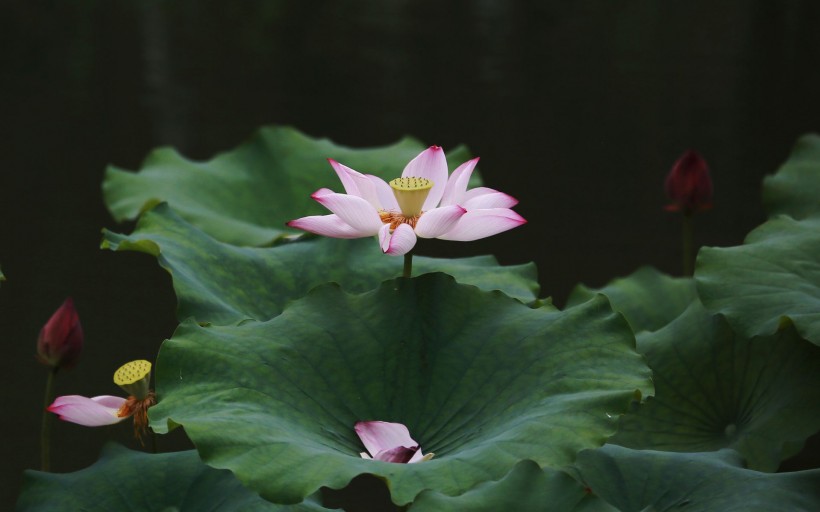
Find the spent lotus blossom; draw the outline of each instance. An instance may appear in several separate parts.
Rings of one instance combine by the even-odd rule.
[[[361,173],[329,158],[329,162],[341,181],[346,193],[338,193],[326,188],[318,189],[311,197],[328,209],[332,214],[303,217],[287,222],[288,226],[325,236],[337,238],[357,238],[377,236],[383,253],[396,256],[407,254],[415,245],[418,237],[460,241],[471,241],[495,235],[523,224],[527,221],[511,209],[518,202],[515,198],[491,188],[479,187],[468,190],[467,185],[479,159],[475,158],[461,164],[449,175],[444,151],[438,146],[431,146],[409,162],[399,178],[386,182],[378,177]]]
[[[379,421],[364,421],[355,423],[354,429],[369,453],[361,452],[360,456],[366,459],[397,463],[413,463],[430,460],[435,454],[431,453],[424,455],[418,443],[412,439],[406,426],[402,424]]]
[[[130,417],[134,418],[134,431],[137,438],[141,439],[148,426],[147,410],[156,403],[155,394],[149,388],[151,363],[145,360],[135,360],[122,366],[114,373],[114,382],[129,394],[127,398],[109,395],[90,397],[71,395],[57,397],[47,410],[59,416],[61,420],[92,427],[110,425],[120,422]]]

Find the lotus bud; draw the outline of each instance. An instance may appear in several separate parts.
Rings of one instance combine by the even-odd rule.
[[[674,164],[665,181],[665,190],[667,195],[673,202],[664,208],[669,211],[680,211],[688,215],[711,208],[713,188],[708,166],[703,158],[696,152],[688,149]]]
[[[46,365],[56,368],[72,369],[77,363],[83,346],[83,332],[78,315],[74,307],[73,300],[69,296],[55,312],[41,329],[37,342],[37,357],[39,361]]]

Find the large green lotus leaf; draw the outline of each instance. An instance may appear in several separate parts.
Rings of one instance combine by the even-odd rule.
[[[355,149],[337,145],[326,139],[311,138],[290,127],[268,126],[259,129],[250,139],[236,148],[202,163],[188,159],[171,148],[160,148],[150,153],[137,174],[111,166],[107,169],[103,185],[104,200],[114,218],[119,221],[136,218],[140,213],[161,202],[166,201],[185,219],[221,241],[241,245],[265,245],[287,232],[296,232],[283,225],[290,219],[327,212],[309,196],[318,189],[326,186],[341,192],[342,186],[326,159],[332,158],[359,171],[389,179],[400,176],[405,165],[426,147],[419,142],[408,137],[393,145],[379,148]],[[464,146],[448,152],[449,169],[470,158]],[[476,172],[472,187],[480,182]]]
[[[748,339],[734,332],[722,316],[709,314],[696,301],[683,315],[655,333],[644,333],[638,337],[638,351],[645,355],[652,371],[657,393],[635,411],[622,417],[619,431],[611,442],[633,448],[683,452],[715,451],[724,448],[733,448],[747,459],[750,468],[765,471],[774,471],[784,459],[798,452],[807,438],[820,429],[820,409],[814,406],[820,402],[820,389],[817,385],[817,376],[820,372],[820,349],[800,338],[793,328],[788,327],[772,336]]]
[[[214,469],[202,463],[195,451],[175,452],[154,455],[132,451],[113,443],[105,446],[100,459],[90,467],[73,473],[59,474],[30,471],[25,472],[22,492],[17,503],[17,512],[74,511],[96,512],[127,511],[141,512],[148,511],[166,512],[241,511],[300,512],[328,510],[309,500],[297,505],[274,505],[264,500],[257,494],[247,489],[228,471]]]
[[[783,164],[775,175],[769,176],[764,180],[763,189],[763,199],[770,216],[785,214],[797,219],[802,219],[820,213],[820,137],[816,134],[809,134],[799,138],[787,161]]]
[[[584,486],[562,471],[549,468],[542,469],[533,461],[525,460],[516,464],[511,472],[500,481],[483,483],[459,496],[450,496],[434,491],[423,491],[416,499],[410,509],[413,512],[459,512],[463,511],[480,512],[514,511],[519,512],[619,512],[615,508],[586,491]]]
[[[624,412],[636,390],[651,390],[649,371],[634,349],[634,337],[622,316],[612,311],[604,296],[563,312],[545,308],[533,309],[505,295],[455,283],[451,276],[438,273],[384,282],[378,289],[359,295],[349,294],[333,283],[318,287],[270,320],[229,326],[203,326],[191,321],[182,323],[172,339],[164,342],[157,360],[158,405],[151,409],[152,424],[157,430],[182,424],[207,464],[231,470],[247,485],[275,503],[298,502],[321,487],[342,488],[355,476],[369,472],[385,480],[397,505],[410,502],[421,490],[430,489],[449,495],[460,494],[483,482],[503,477],[519,460],[532,459],[541,465],[560,466],[570,463],[579,449],[601,445],[615,430],[618,415]],[[416,464],[394,464],[361,459],[363,448],[352,428],[357,421],[380,420],[405,424],[424,451],[437,453],[433,460]]]
[[[232,323],[246,319],[266,320],[278,314],[288,301],[301,297],[312,287],[330,281],[338,282],[351,291],[366,291],[374,288],[384,280],[401,275],[404,259],[383,255],[376,240],[370,238],[351,240],[316,238],[263,248],[240,247],[220,242],[183,220],[167,204],[161,204],[142,215],[135,231],[128,236],[105,231],[103,246],[116,250],[142,251],[156,256],[159,262],[172,276],[179,303],[179,317],[221,324]],[[461,282],[475,285],[488,290],[499,289],[512,296],[527,302],[534,300],[538,289],[536,269],[533,264],[501,267],[492,256],[456,259],[414,257],[414,274],[435,271],[448,272]]]
[[[778,511],[801,512],[815,512],[820,509],[820,470],[775,474],[763,473],[743,468],[741,456],[731,450],[707,453],[678,453],[643,450],[633,450],[613,445],[606,445],[599,449],[581,451],[575,464],[584,480],[594,493],[624,512],[635,512],[684,510],[688,512],[769,512]]]
[[[642,267],[628,277],[615,279],[601,289],[591,289],[580,283],[570,294],[567,304],[571,306],[588,300],[597,293],[605,294],[609,299],[613,308],[624,315],[636,334],[642,331],[655,331],[679,316],[697,296],[694,281],[690,278],[674,278],[663,273],[652,267]]]
[[[736,330],[747,336],[773,334],[788,318],[792,321],[801,335],[820,346],[820,216],[798,221],[784,215],[765,223],[750,233],[742,246],[726,248],[704,248],[699,252],[696,275],[697,289],[704,304],[710,311],[724,314]]]

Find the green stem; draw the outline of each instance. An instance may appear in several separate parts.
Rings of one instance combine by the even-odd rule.
[[[403,277],[407,278],[411,278],[412,268],[412,256],[413,258],[412,252],[409,252],[404,255]]]
[[[149,427],[148,429],[150,433],[151,439],[151,453],[156,454],[158,453],[157,446],[157,437],[155,432]]]
[[[683,220],[683,237],[682,241],[683,245],[682,249],[683,265],[683,276],[692,276],[694,271],[695,254],[694,251],[694,236],[693,215],[690,213],[684,213]]]
[[[51,414],[47,409],[53,400],[53,385],[54,379],[59,367],[53,367],[49,372],[47,379],[42,416],[41,433],[41,470],[45,472],[50,472],[50,436]]]

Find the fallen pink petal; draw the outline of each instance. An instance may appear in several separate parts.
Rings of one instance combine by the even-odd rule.
[[[412,439],[406,426],[402,424],[379,421],[357,422],[354,428],[360,439],[369,453],[360,453],[362,458],[395,463],[412,463],[429,460],[433,457],[432,453],[424,455],[418,443]]]
[[[438,146],[432,146],[422,152],[407,164],[401,176],[388,183],[376,176],[363,174],[333,160],[329,161],[343,185],[346,193],[336,193],[324,188],[317,190],[311,197],[330,211],[329,215],[309,216],[289,221],[288,226],[321,235],[336,238],[357,238],[376,236],[381,249],[385,254],[399,256],[411,252],[419,238],[435,238],[458,241],[470,241],[491,236],[524,224],[526,220],[510,209],[518,203],[513,197],[485,186],[467,190],[468,182],[479,158],[472,159],[458,166],[449,177],[444,151]]]
[[[84,396],[74,395],[57,397],[47,410],[59,416],[61,420],[85,426],[101,426],[114,424],[123,420],[128,416],[119,416],[118,413],[126,402],[126,398],[107,395],[93,397],[89,398]]]

